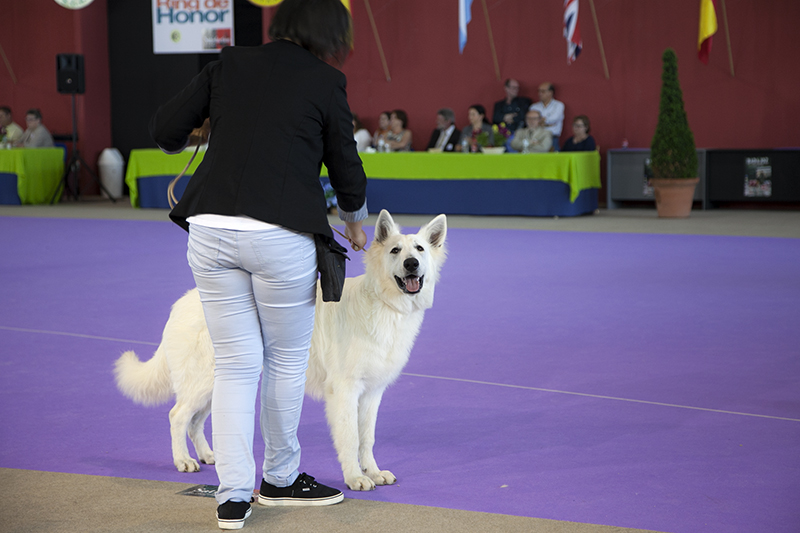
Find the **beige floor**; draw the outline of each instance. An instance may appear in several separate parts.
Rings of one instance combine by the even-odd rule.
[[[0,532],[188,532],[217,530],[214,518],[215,502],[211,499],[177,494],[192,485],[186,484],[6,469],[0,469],[0,483],[13,498],[0,506]],[[256,507],[245,525],[248,531],[325,531],[331,533],[359,531],[396,532],[439,532],[634,533],[640,530],[427,507],[346,499],[342,504],[327,508],[300,508],[276,510]],[[568,218],[448,216],[448,226],[463,228],[500,228],[524,230],[754,236],[765,237],[800,238],[800,211],[754,210],[725,210],[693,211],[690,218],[679,220],[659,220],[654,209],[598,210],[596,215]],[[167,210],[133,209],[127,201],[112,203],[97,197],[77,202],[67,202],[54,206],[0,206],[0,216],[149,220],[168,221]],[[411,227],[423,225],[431,216],[396,215],[398,223]],[[373,214],[367,222],[372,225],[376,218]]]
[[[106,532],[190,533],[205,531],[218,531],[214,517],[216,502],[211,498],[178,494],[193,485],[188,484],[32,471],[0,468],[0,483],[6,495],[13,494],[13,500],[7,499],[0,508],[0,531],[7,533],[45,532],[49,533]],[[356,531],[390,533],[494,532],[501,533],[645,533],[641,530],[409,505],[358,500],[346,498],[341,504],[328,507],[308,508],[266,508],[255,504],[251,517],[247,519],[244,531],[350,533]]]

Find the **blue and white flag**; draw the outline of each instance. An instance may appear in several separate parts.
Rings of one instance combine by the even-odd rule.
[[[462,53],[467,40],[467,25],[471,20],[471,10],[472,0],[459,0],[459,52]]]

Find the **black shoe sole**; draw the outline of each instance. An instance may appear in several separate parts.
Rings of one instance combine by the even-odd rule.
[[[337,504],[344,500],[344,494],[340,492],[337,494],[323,498],[301,498],[289,497],[277,498],[258,496],[258,504],[265,506],[323,506]]]

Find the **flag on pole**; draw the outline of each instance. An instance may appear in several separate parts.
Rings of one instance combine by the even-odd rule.
[[[351,11],[350,0],[341,0],[343,4],[348,10],[349,11]]]
[[[576,60],[582,49],[582,42],[579,23],[579,0],[564,0],[563,34],[567,42],[567,63],[570,64]]]
[[[467,40],[467,25],[471,20],[471,10],[472,0],[459,0],[459,52],[462,53]]]
[[[709,60],[709,56],[712,43],[712,37],[716,32],[718,28],[715,8],[715,4],[713,0],[700,0],[700,13],[698,43],[698,57],[700,61],[707,65]]]

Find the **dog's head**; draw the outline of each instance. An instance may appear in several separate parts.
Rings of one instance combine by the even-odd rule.
[[[415,234],[407,235],[401,233],[401,229],[386,210],[381,210],[375,228],[375,236],[366,258],[366,273],[380,286],[379,291],[386,302],[399,310],[426,309],[432,307],[435,284],[438,280],[440,270],[446,257],[445,241],[447,230],[446,216],[442,214],[433,219]]]

